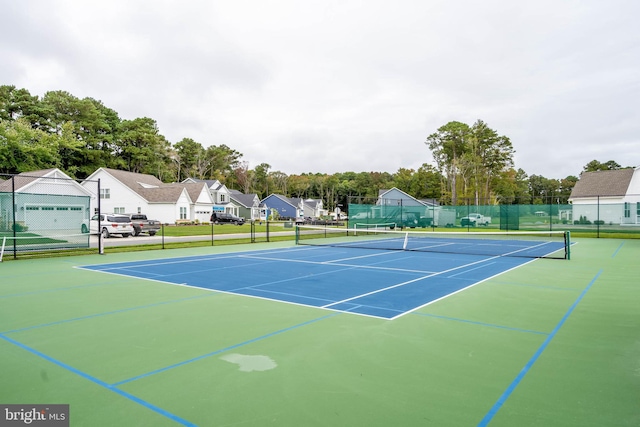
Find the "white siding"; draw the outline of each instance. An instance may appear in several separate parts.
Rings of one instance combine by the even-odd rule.
[[[91,177],[92,181],[100,179],[100,187],[102,191],[109,189],[109,199],[104,198],[100,200],[101,212],[106,213],[112,213],[115,208],[123,207],[126,213],[137,213],[140,207],[140,212],[148,215],[148,205],[145,200],[132,190],[113,177],[109,174],[103,171],[99,171],[96,175]],[[91,199],[91,209],[92,213],[97,211],[97,197]],[[95,191],[97,185],[93,182],[82,185],[88,190]]]

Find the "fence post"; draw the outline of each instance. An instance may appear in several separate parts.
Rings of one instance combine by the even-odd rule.
[[[104,254],[103,240],[102,236],[101,213],[101,197],[102,199],[101,190],[101,182],[98,178],[97,188],[98,187],[97,195],[98,223],[98,231],[99,235],[98,240],[98,250],[99,254]],[[90,222],[91,220],[92,214],[90,213]]]
[[[600,197],[598,194],[597,199],[597,219],[596,223],[597,231],[597,238],[599,238],[600,224],[600,218],[599,214],[600,208]]]
[[[15,176],[11,176],[12,188],[12,219],[13,241],[13,253],[14,259],[17,259],[17,245],[16,232],[17,228],[16,223],[16,208],[17,208],[15,196]]]

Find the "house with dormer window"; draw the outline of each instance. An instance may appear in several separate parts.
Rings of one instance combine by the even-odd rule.
[[[151,175],[106,168],[100,168],[87,178],[92,181],[100,181],[99,197],[100,211],[104,213],[142,213],[153,219],[172,224],[181,221],[191,221],[208,222],[214,205],[214,201],[207,185],[202,182],[191,182],[166,184]],[[91,208],[94,213],[98,211],[98,196],[92,202]]]
[[[214,203],[212,211],[220,213],[229,213],[238,216],[244,216],[239,213],[240,206],[233,201],[231,197],[231,191],[223,184],[218,180],[201,180],[193,178],[188,178],[183,181],[183,183],[202,183],[206,184],[208,188]],[[208,214],[211,215],[211,210]]]

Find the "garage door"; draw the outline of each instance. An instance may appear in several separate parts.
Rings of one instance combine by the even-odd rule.
[[[39,206],[37,205],[25,205],[25,225],[29,226],[29,231],[46,230],[67,230],[75,232],[79,232],[85,216],[84,207],[71,205]]]

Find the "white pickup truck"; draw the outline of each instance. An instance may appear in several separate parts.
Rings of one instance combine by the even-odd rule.
[[[461,218],[461,226],[469,226],[474,227],[483,225],[484,226],[488,226],[491,222],[491,217],[484,216],[478,213],[472,213],[465,217]]]

